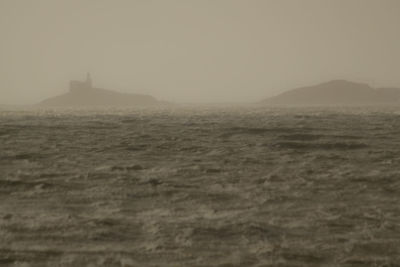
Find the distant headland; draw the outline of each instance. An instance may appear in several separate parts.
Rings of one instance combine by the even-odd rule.
[[[314,105],[327,106],[338,106],[342,105],[346,106],[369,105],[393,105],[400,104],[400,88],[373,88],[367,84],[351,82],[344,80],[334,80],[332,81],[312,86],[303,87],[287,91],[276,96],[264,100],[262,103],[270,105],[291,105],[310,106]]]
[[[58,96],[46,99],[39,103],[38,105],[42,107],[124,107],[147,106],[153,106],[165,104],[164,102],[159,101],[155,98],[149,95],[121,93],[116,91],[99,88],[94,87],[90,73],[87,73],[86,80],[84,81],[70,81],[69,86],[69,92]]]

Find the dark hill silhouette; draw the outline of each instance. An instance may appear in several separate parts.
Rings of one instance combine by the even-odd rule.
[[[114,107],[147,106],[164,104],[151,96],[147,95],[122,93],[110,90],[98,88],[94,88],[89,74],[88,74],[85,82],[77,81],[70,81],[70,90],[65,94],[47,99],[39,103],[40,106],[53,107],[107,107],[105,106]]]
[[[400,89],[394,88],[385,88],[375,89],[366,84],[350,82],[343,80],[335,80],[325,83],[308,87],[303,87],[287,91],[283,93],[265,100],[262,102],[265,103],[275,105],[366,105],[389,104],[400,104]]]

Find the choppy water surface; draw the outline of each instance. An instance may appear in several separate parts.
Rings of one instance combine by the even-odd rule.
[[[396,266],[400,261],[400,115],[394,111],[278,109],[272,110],[243,108],[238,110],[224,109],[110,111],[106,112],[81,111],[45,112],[26,111],[0,112],[0,265],[33,266],[329,266]]]

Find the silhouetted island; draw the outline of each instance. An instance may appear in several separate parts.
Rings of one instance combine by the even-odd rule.
[[[366,84],[351,82],[343,80],[334,80],[332,81],[308,87],[303,87],[287,91],[276,96],[264,100],[262,103],[274,105],[301,105],[305,106],[310,105],[320,105],[324,106],[343,105],[347,106],[354,105],[381,105],[400,104],[400,89],[396,88],[381,88],[375,89]]]
[[[119,107],[142,106],[152,106],[166,104],[148,95],[122,93],[106,89],[96,88],[92,86],[92,80],[90,74],[88,73],[85,81],[70,81],[69,92],[59,96],[49,98],[39,103],[40,106],[51,107]]]

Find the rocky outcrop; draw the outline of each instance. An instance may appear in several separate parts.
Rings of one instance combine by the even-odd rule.
[[[328,82],[313,86],[297,88],[267,99],[262,102],[266,104],[277,105],[368,105],[391,104],[400,104],[400,89],[394,88],[385,88],[375,89],[366,84],[350,82],[343,80],[335,80]]]

